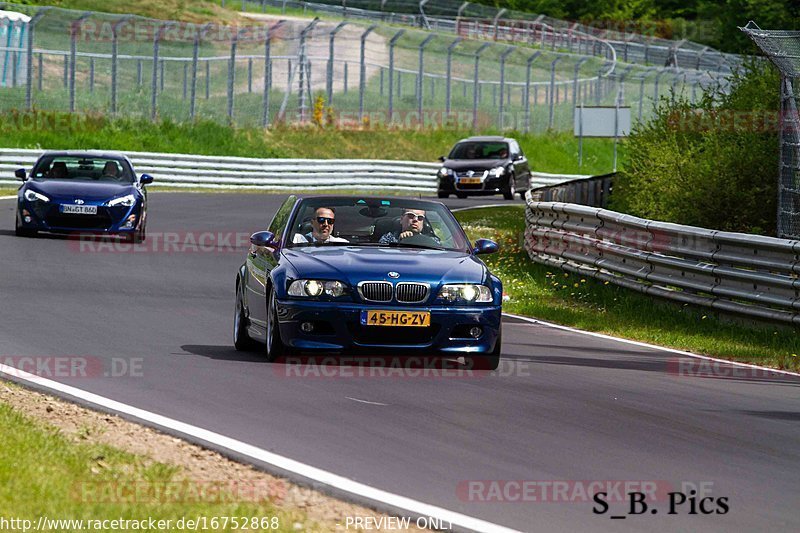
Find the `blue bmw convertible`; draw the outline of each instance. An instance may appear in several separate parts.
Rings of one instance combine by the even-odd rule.
[[[483,239],[471,244],[451,212],[441,202],[407,199],[321,196],[303,197],[292,195],[280,206],[267,230],[252,234],[247,258],[237,273],[234,324],[234,346],[239,350],[263,349],[268,360],[299,352],[381,352],[429,355],[446,358],[464,357],[473,368],[496,369],[500,361],[502,284],[477,256],[498,251],[497,243]]]
[[[137,177],[130,161],[125,155],[117,153],[87,152],[69,152],[46,152],[36,162],[30,175],[23,169],[16,170],[15,175],[24,182],[19,190],[15,229],[18,236],[34,237],[39,232],[69,233],[76,232],[106,235],[116,234],[131,242],[142,242],[146,236],[147,194],[144,186],[152,182],[153,178],[146,174]]]

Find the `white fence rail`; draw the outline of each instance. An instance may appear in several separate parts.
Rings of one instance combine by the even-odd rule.
[[[529,197],[526,213],[525,248],[533,261],[606,281],[650,295],[656,295],[680,302],[702,305],[723,311],[800,326],[800,241],[726,232],[647,220],[599,208],[564,203],[532,201]]]
[[[163,186],[185,188],[293,190],[299,189],[346,190],[393,190],[435,194],[437,186],[436,172],[442,167],[440,163],[408,161],[345,159],[316,160],[312,159],[264,159],[236,157],[137,152],[125,152],[131,159],[137,172],[154,175],[155,182],[151,187]],[[44,151],[25,149],[0,149],[0,185],[20,185],[19,180],[13,179],[13,172],[19,168],[31,169],[36,160]],[[550,174],[536,172],[532,178],[533,186],[551,185],[588,176]]]

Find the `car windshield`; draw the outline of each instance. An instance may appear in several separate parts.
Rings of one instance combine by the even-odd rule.
[[[73,180],[96,181],[123,183],[132,183],[134,178],[128,164],[119,159],[90,156],[54,156],[41,158],[33,172],[33,180]]]
[[[508,144],[504,142],[469,141],[467,142],[461,142],[455,145],[450,154],[448,159],[463,159],[467,160],[474,159],[505,159],[508,155],[509,151]]]
[[[463,230],[447,208],[441,204],[402,199],[364,198],[338,198],[311,198],[303,200],[296,210],[287,232],[289,247],[318,246],[361,246],[421,248],[469,252],[469,244]]]

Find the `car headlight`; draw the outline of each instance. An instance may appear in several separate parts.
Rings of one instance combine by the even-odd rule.
[[[319,297],[323,295],[331,297],[337,297],[341,296],[346,292],[346,288],[345,284],[339,281],[328,281],[309,279],[300,279],[292,282],[289,287],[288,292],[289,296],[302,297]]]
[[[439,298],[449,303],[455,302],[468,303],[489,303],[493,301],[491,291],[488,286],[477,284],[446,284],[440,289]]]
[[[452,169],[444,167],[442,167],[439,171],[438,173],[440,177],[444,177],[447,176],[452,175],[453,171]]]
[[[110,207],[120,206],[129,207],[133,206],[137,200],[133,194],[129,194],[124,196],[112,199],[105,204]]]
[[[27,201],[32,202],[36,201],[49,202],[50,198],[34,190],[29,189],[24,192],[24,197]]]
[[[489,172],[495,177],[500,177],[504,175],[506,171],[505,167],[501,166],[494,168]]]

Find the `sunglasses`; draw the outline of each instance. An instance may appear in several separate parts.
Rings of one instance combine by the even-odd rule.
[[[413,213],[408,212],[403,215],[405,216],[412,220],[424,221],[425,219],[425,215],[420,215]]]
[[[334,218],[326,217],[316,217],[317,222],[321,225],[326,223],[330,225],[334,225]]]

